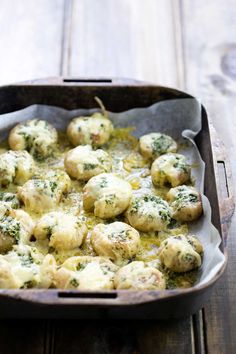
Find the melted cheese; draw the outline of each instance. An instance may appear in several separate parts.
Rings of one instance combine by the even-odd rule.
[[[44,199],[48,189],[42,190],[37,194],[37,198],[32,197],[31,191],[25,188],[26,199],[30,198],[32,202],[21,205],[21,209],[26,211],[36,224],[49,210],[55,212],[67,213],[83,217],[88,233],[80,247],[73,249],[57,249],[50,247],[48,239],[38,239],[29,243],[44,257],[50,252],[37,274],[38,280],[31,283],[30,278],[34,270],[17,270],[17,274],[21,274],[22,279],[16,280],[11,264],[5,259],[5,255],[0,256],[0,279],[7,279],[3,285],[0,281],[0,287],[18,287],[23,286],[50,287],[55,269],[54,256],[60,269],[62,280],[58,280],[59,287],[66,288],[77,288],[76,283],[77,276],[74,271],[66,266],[60,266],[72,257],[91,257],[96,258],[96,254],[91,244],[91,233],[95,226],[107,222],[94,214],[93,210],[84,210],[83,205],[83,194],[84,182],[73,179],[67,179],[56,198],[52,201],[51,197]],[[102,149],[112,157],[112,172],[118,176],[129,185],[128,190],[133,193],[151,193],[165,199],[169,189],[165,186],[154,186],[151,181],[150,170],[150,162],[140,154],[138,140],[131,135],[132,128],[115,129],[113,133],[109,132],[110,139]],[[141,245],[134,259],[145,262],[155,262],[159,264],[158,251],[161,241],[173,235],[188,234],[188,228],[186,224],[179,222],[160,232],[140,232],[140,239]],[[67,153],[72,148],[65,133],[58,132],[58,145],[54,148],[53,155],[44,160],[35,160],[35,171],[36,179],[45,180],[49,170],[57,172],[61,172],[64,168],[64,160]],[[118,268],[111,268],[109,278],[101,270],[101,265],[95,262],[87,268],[86,272],[80,274],[81,288],[91,287],[93,289],[102,288],[113,288],[113,281],[114,275]],[[191,286],[197,279],[197,270],[184,274],[172,273],[165,269],[161,269],[164,275],[168,287],[173,288],[177,286],[182,287]],[[1,189],[2,192],[17,193],[17,184],[12,183]],[[0,151],[6,152],[7,144],[3,141]],[[119,215],[119,221],[126,222],[124,214]],[[3,215],[9,207],[4,205],[2,213]],[[110,191],[120,186],[112,184]],[[92,284],[87,280],[94,275]],[[12,264],[16,264],[12,257]],[[117,220],[112,218],[111,222]],[[34,184],[32,179],[30,183]]]

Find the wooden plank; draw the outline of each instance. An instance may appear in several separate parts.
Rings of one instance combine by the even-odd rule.
[[[184,71],[181,59],[182,51],[181,29],[179,19],[179,8],[176,1],[149,1],[144,2],[140,0],[121,0],[114,5],[113,1],[103,0],[94,3],[90,0],[73,1],[73,11],[70,7],[69,0],[65,7],[64,26],[63,59],[60,63],[60,45],[56,47],[56,62],[54,57],[55,53],[51,45],[51,55],[50,68],[42,61],[38,62],[34,55],[44,56],[45,46],[39,41],[36,51],[27,48],[27,57],[35,58],[16,75],[28,75],[38,76],[39,71],[43,69],[43,74],[39,76],[54,75],[53,69],[60,67],[63,75],[98,76],[125,76],[137,78],[177,87],[183,87]],[[190,331],[195,327],[196,335],[198,324],[191,323],[189,319],[174,324],[156,322],[146,322],[142,325],[133,323],[133,330],[130,324],[111,322],[104,323],[84,321],[79,328],[77,322],[66,321],[61,323],[54,322],[53,328],[48,333],[55,331],[55,337],[48,336],[46,351],[50,352],[53,348],[53,340],[55,339],[55,352],[62,352],[92,352],[118,352],[127,353],[137,351],[141,353],[166,353],[166,345],[173,352],[189,353],[191,341],[195,334]],[[199,71],[193,67],[191,75],[187,74],[188,82],[187,87],[191,89],[191,80],[198,82]],[[214,88],[211,95],[215,94],[214,90],[220,86],[220,78],[212,76],[211,81]],[[37,24],[30,24],[37,29],[45,28],[41,18],[39,22],[36,15]],[[209,332],[207,319],[208,315],[205,311],[205,317],[208,333],[213,336],[214,331]],[[217,341],[223,339],[216,336],[215,347],[217,350]],[[201,82],[196,86],[203,88],[205,84]],[[11,55],[19,52],[19,46],[17,52],[11,51]],[[39,1],[36,5],[44,3],[46,1]],[[201,9],[206,7],[202,1]],[[27,37],[27,46],[31,37]],[[23,80],[31,77],[22,76]],[[49,44],[53,44],[53,40],[49,40]],[[226,349],[221,344],[220,349]],[[57,63],[55,68],[52,62]],[[226,64],[226,73],[229,69]],[[194,42],[195,36],[190,40]],[[202,338],[197,342],[202,343]],[[72,14],[72,22],[69,21]],[[189,59],[185,57],[187,64]],[[189,73],[187,67],[185,72]],[[8,52],[14,49],[7,49]],[[144,331],[147,325],[148,330]],[[60,340],[61,335],[64,341]]]
[[[36,0],[38,1],[24,0],[20,1],[16,0],[1,0],[0,22],[1,26],[1,42],[0,71],[0,84],[3,84],[49,76],[60,75],[61,47],[61,43],[63,23],[63,16],[64,0]]]
[[[60,66],[61,60],[64,0],[38,0],[37,2],[29,0],[13,0],[9,1],[5,0],[1,0],[0,22],[1,26],[0,39],[1,43],[0,70],[0,84],[4,84],[43,77],[59,75],[61,70]],[[51,352],[52,343],[51,326],[51,322],[41,320],[37,321],[29,320],[0,320],[0,326],[1,340],[0,353],[8,354],[24,354],[46,354]]]
[[[66,32],[66,50],[64,56],[63,74],[75,76],[120,76],[141,79],[179,87],[183,86],[183,68],[180,60],[182,47],[181,42],[179,9],[175,1],[146,1],[123,1],[116,2],[116,7],[111,1],[103,0],[97,2],[83,1],[73,2],[71,11],[67,17]],[[81,324],[71,321],[55,322],[54,335],[55,353],[67,352],[74,353],[132,353],[136,352],[141,353],[172,353],[180,352],[189,354],[193,350],[194,336],[193,325],[190,318],[176,322],[160,322],[156,321],[135,323],[126,321],[93,322],[85,321]]]
[[[102,0],[98,1],[88,0],[73,1],[70,49],[70,64],[68,74],[72,76],[89,76],[94,77],[111,76],[128,77],[177,87],[181,87],[183,79],[183,69],[181,55],[180,16],[178,2],[171,0],[122,0],[118,1]]]
[[[182,87],[184,79],[184,72],[181,58],[182,54],[182,41],[180,22],[180,14],[178,2],[169,0],[148,1],[136,0],[121,0],[115,3],[108,0],[101,0],[97,2],[90,0],[72,1],[67,10],[65,41],[65,49],[63,57],[63,75],[99,77],[105,76],[128,77],[160,83],[166,85]],[[73,321],[60,321],[54,322],[54,353],[60,353],[67,352],[72,353],[146,353],[179,353],[183,354],[202,353],[199,341],[196,337],[199,321],[188,318],[178,321],[135,321],[82,321],[81,323]]]
[[[63,76],[69,76],[69,69],[70,63],[71,49],[70,42],[71,44],[72,25],[73,5],[73,0],[67,0],[64,2],[63,21],[62,41],[61,48],[61,54],[60,75]]]
[[[47,340],[47,329],[46,322],[41,320],[39,321],[34,320],[29,321],[23,320],[1,320],[0,323],[1,343],[0,348],[0,353],[5,354],[44,354],[48,353],[46,344]]]
[[[221,138],[225,143],[231,159],[234,175],[234,184],[236,185],[235,139],[236,129],[235,117],[236,111],[235,103],[236,87],[235,77],[236,59],[235,38],[236,24],[235,19],[236,13],[235,0],[227,0],[223,2],[219,0],[200,1],[195,0],[191,1],[182,0],[183,32],[184,36],[183,40],[186,69],[186,88],[191,92],[202,99]],[[235,282],[236,264],[235,260],[236,250],[236,217],[234,217],[228,244],[229,259],[227,271],[217,286],[210,300],[204,308],[204,318],[207,352],[217,354],[230,354],[236,352],[236,338],[234,334],[236,323],[236,310],[235,305],[236,291]]]
[[[191,2],[184,0],[182,2],[183,6],[182,10],[184,43],[184,58],[186,65],[186,89],[198,97],[206,103],[212,119],[215,126],[225,142],[227,147],[233,150],[235,146],[236,122],[232,118],[236,111],[234,103],[236,92],[236,46],[235,42],[236,24],[235,18],[236,14],[235,0],[217,1],[211,0],[207,2],[194,0]]]
[[[192,354],[190,318],[185,320],[160,322],[160,321],[100,321],[58,321],[54,323],[55,327],[54,332],[55,336],[54,341],[54,354],[64,353],[77,354],[101,354],[105,353],[130,354],[138,353],[139,354],[160,354],[164,353],[173,354],[179,353],[184,354]]]
[[[115,353],[130,354],[135,352],[135,348],[133,326],[126,325],[121,321],[119,325],[108,321],[90,321],[84,320],[82,321],[59,321],[55,322],[55,338],[54,342],[55,344],[53,353],[56,354],[64,353],[77,354],[92,354]]]
[[[135,325],[135,330],[137,345],[137,353],[144,354],[166,354],[164,353],[173,354],[179,353],[184,354],[188,354],[195,353],[194,345],[193,330],[192,332],[191,318],[186,319],[177,320],[159,321],[151,321],[141,322]]]

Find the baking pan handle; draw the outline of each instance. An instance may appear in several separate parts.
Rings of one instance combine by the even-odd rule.
[[[92,85],[100,86],[98,85],[107,86],[112,86],[117,85],[126,86],[133,85],[131,86],[147,84],[145,82],[133,79],[126,78],[104,77],[51,77],[49,78],[38,79],[17,83],[16,82],[17,87],[19,85],[36,85],[34,86],[40,85],[44,85],[70,86],[81,86],[94,86]],[[149,86],[153,84],[148,83]]]
[[[12,303],[23,302],[34,303],[42,305],[53,305],[62,306],[66,305],[99,306],[107,306],[134,305],[155,301],[158,299],[165,298],[166,293],[162,291],[159,292],[155,291],[146,291],[142,292],[138,291],[133,291],[131,296],[130,290],[88,291],[66,290],[50,289],[44,290],[46,289],[23,289],[19,290],[7,289],[0,289],[0,304],[4,297],[12,301]],[[176,291],[171,296],[175,295]]]
[[[220,210],[220,214],[222,233],[223,241],[225,247],[227,244],[227,239],[235,207],[233,182],[231,168],[229,158],[225,147],[223,143],[219,138],[214,127],[210,124],[211,139],[212,141],[213,153],[216,175],[216,180],[218,195]]]

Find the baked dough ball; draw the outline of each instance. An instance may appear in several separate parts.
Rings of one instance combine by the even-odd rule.
[[[186,272],[201,266],[201,258],[200,254],[196,251],[192,245],[185,236],[180,235],[178,236],[174,236],[170,237],[163,241],[161,243],[159,250],[159,257],[164,266],[169,269],[175,272],[181,273],[182,272]]]
[[[66,260],[59,269],[56,273],[55,278],[55,285],[57,288],[64,289],[93,290],[114,289],[114,274],[117,270],[119,268],[109,260],[105,258],[100,257],[82,256],[77,257],[72,257]]]
[[[171,188],[167,195],[167,198],[173,210],[173,218],[180,221],[187,222],[195,220],[199,218],[202,214],[202,207],[201,196],[195,188],[183,185],[184,186],[180,186],[173,188]]]
[[[14,289],[35,287],[40,288],[49,288],[52,284],[55,272],[56,272],[56,264],[55,260],[53,256],[48,254],[45,258],[36,248],[24,245],[14,246],[14,249],[5,255],[0,255],[0,288],[10,288]]]
[[[27,181],[22,187],[18,187],[18,196],[28,210],[39,213],[51,210],[57,207],[60,201],[63,194],[69,192],[70,187],[71,183],[69,176],[63,171],[50,171],[42,178],[38,178]]]
[[[108,141],[113,130],[113,126],[110,120],[100,113],[96,112],[92,116],[86,117],[78,117],[73,119],[68,126],[67,130],[67,134],[70,141],[74,146],[83,145],[91,145],[97,147],[104,145]]]
[[[126,216],[129,222],[132,226],[138,230],[146,232],[153,231],[160,231],[165,230],[170,221],[171,221],[172,211],[167,202],[161,198],[157,196],[149,194],[145,194],[138,196],[134,196],[131,201],[130,205],[126,212]]]
[[[191,171],[190,166],[187,162],[185,156],[179,154],[169,153],[157,158],[153,163],[151,169],[151,175],[153,184],[157,186],[163,186],[169,183],[173,188],[180,185],[190,180],[190,175]]]
[[[129,204],[131,197],[132,193],[132,189],[130,184],[126,181],[110,173],[104,173],[91,178],[85,186],[83,196],[83,206],[86,211],[91,211],[94,209],[94,215],[103,219],[107,219],[112,218],[120,214],[126,210]]]
[[[92,177],[105,172],[110,172],[112,168],[112,162],[109,154],[104,151],[100,149],[93,151],[91,145],[86,145],[84,146],[79,146],[67,152],[64,162],[65,168],[67,173],[72,177],[78,180],[88,181]]]
[[[139,249],[140,245],[140,237],[138,232],[128,224],[121,222],[114,222],[110,224],[97,224],[94,228],[91,235],[91,243],[96,253],[100,256],[108,257],[117,264],[121,264],[130,259],[136,255]]]
[[[0,192],[0,204],[4,204],[9,207],[15,209],[21,208],[20,207],[20,202],[15,193],[7,192]]]
[[[33,226],[34,228],[34,223],[31,218],[27,213],[22,210],[7,210],[5,215],[1,216],[0,221],[0,253],[4,253],[12,249],[13,245],[22,242],[28,242],[32,234]]]
[[[151,266],[147,266],[144,262],[140,261],[135,261],[119,269],[115,276],[114,280],[115,288],[118,289],[141,290],[161,290],[166,288],[165,280],[163,274],[157,269]]]
[[[8,141],[11,149],[14,150],[26,150],[30,152],[35,158],[39,159],[43,159],[48,156],[51,155],[54,149],[57,142],[58,137],[56,129],[49,123],[45,120],[33,119],[20,123],[13,128],[10,132]]]
[[[2,186],[6,186],[10,183],[14,183],[19,185],[24,184],[27,180],[31,178],[34,172],[34,166],[35,168],[34,162],[30,154],[26,151],[14,151],[10,150],[0,155],[0,183]]]
[[[62,250],[70,250],[80,246],[82,244],[83,240],[87,233],[87,228],[85,224],[81,219],[71,214],[66,214],[62,212],[52,212],[42,216],[42,217],[37,223],[34,229],[34,235],[37,240],[42,240],[49,239],[49,246],[59,251]]]
[[[151,158],[153,159],[158,157],[163,154],[170,153],[175,153],[177,150],[177,143],[169,136],[164,134],[158,133],[151,133],[140,137],[139,144],[141,154],[146,158]]]

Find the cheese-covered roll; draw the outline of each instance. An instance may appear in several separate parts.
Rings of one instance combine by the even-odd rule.
[[[191,170],[190,166],[187,162],[186,157],[180,154],[168,153],[157,158],[153,163],[151,169],[151,175],[153,184],[157,186],[163,186],[169,183],[173,188],[180,185],[190,180],[190,176]]]
[[[126,212],[126,216],[129,222],[132,226],[138,230],[146,232],[153,231],[160,231],[165,230],[170,221],[171,221],[172,211],[167,202],[161,198],[157,196],[149,194],[145,194],[138,196],[134,196],[131,201],[130,205]]]
[[[104,145],[108,141],[113,130],[113,126],[110,120],[100,113],[96,112],[92,116],[86,117],[78,117],[73,119],[68,126],[67,130],[67,134],[70,141],[74,146],[83,145],[91,145],[97,147]]]
[[[157,269],[153,267],[147,265],[141,261],[135,261],[119,269],[115,276],[114,280],[115,288],[117,289],[140,290],[161,290],[166,288],[165,278],[161,272]]]
[[[10,183],[14,183],[19,185],[24,184],[27,180],[31,178],[34,172],[35,167],[34,162],[30,154],[26,151],[14,151],[10,150],[0,155],[0,183],[2,186],[6,186]]]
[[[42,217],[37,223],[34,229],[34,235],[36,239],[40,240],[49,239],[49,246],[59,251],[62,250],[70,250],[80,246],[82,244],[83,240],[87,233],[87,228],[84,222],[80,218],[75,216],[71,214],[66,214],[62,212],[52,212],[42,216]]]
[[[75,256],[67,259],[60,267],[56,273],[54,282],[56,287],[60,289],[68,289],[89,290],[93,290],[114,289],[114,274],[117,270],[119,268],[109,260],[105,258],[101,257],[81,256]]]
[[[58,137],[56,129],[52,125],[46,121],[37,119],[32,119],[18,124],[10,132],[8,141],[11,149],[14,150],[26,150],[30,152],[34,157],[38,159],[42,159],[50,155],[53,151],[57,142]]]
[[[93,230],[91,236],[91,241],[94,251],[100,256],[108,257],[117,264],[121,264],[127,261],[136,255],[139,249],[140,245],[140,237],[138,232],[128,224],[121,222],[114,222],[110,224],[97,224]]]
[[[182,185],[184,186],[180,186],[173,188],[171,188],[167,195],[167,199],[168,199],[173,210],[173,218],[180,221],[187,222],[195,220],[199,218],[202,214],[202,207],[201,196],[199,192],[195,188],[188,186]]]
[[[18,187],[18,196],[28,210],[36,212],[42,212],[47,211],[53,209],[57,207],[60,201],[63,194],[69,192],[70,187],[71,183],[69,176],[63,171],[49,171],[45,176],[41,178],[37,178],[27,181],[22,187]]]
[[[13,245],[21,242],[25,243],[29,241],[34,225],[34,223],[31,218],[27,213],[22,210],[7,210],[7,214],[0,217],[0,253],[4,253],[12,249]]]
[[[185,236],[179,235],[177,236],[172,236],[161,242],[159,250],[159,257],[164,266],[169,269],[175,272],[181,273],[182,272],[186,272],[201,266],[201,258],[200,254],[196,251],[192,245]]]
[[[104,151],[100,149],[93,151],[91,145],[87,145],[83,146],[79,146],[67,152],[64,162],[65,168],[67,173],[72,177],[78,180],[87,181],[92,177],[97,175],[101,173],[110,172],[112,167],[112,162],[109,154]]]
[[[141,137],[140,136],[139,145],[141,154],[145,157],[154,159],[158,157],[163,154],[170,153],[170,152],[175,153],[177,150],[177,143],[169,136],[164,134],[158,133],[153,132],[148,134]]]
[[[0,288],[9,288],[13,289],[26,288],[30,288],[34,287],[39,288],[49,288],[52,284],[55,272],[56,272],[56,264],[55,260],[53,256],[49,254],[45,256],[39,252],[36,248],[24,245],[20,245],[18,246],[14,246],[13,250],[5,255],[0,255]]]
[[[85,210],[90,211],[94,210],[94,214],[99,217],[103,219],[107,219],[112,218],[120,214],[126,210],[129,204],[131,197],[132,193],[132,189],[130,184],[126,181],[110,173],[104,173],[91,178],[85,186],[83,194],[83,205]]]

